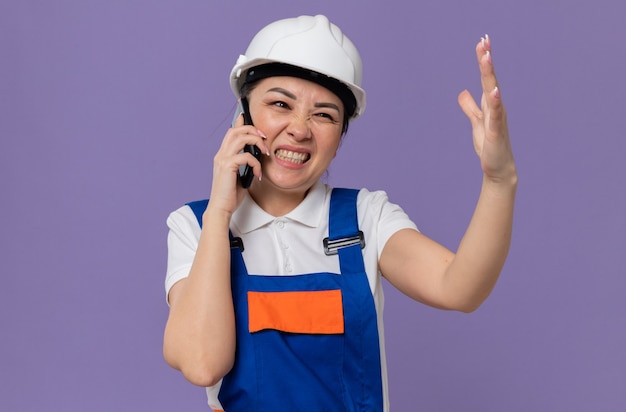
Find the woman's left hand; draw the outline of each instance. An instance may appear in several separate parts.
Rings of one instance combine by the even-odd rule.
[[[417,231],[409,229],[398,231],[387,241],[379,261],[381,272],[396,288],[414,299],[435,307],[468,312],[475,311],[489,295],[498,279],[510,247],[517,176],[509,138],[506,113],[493,67],[490,40],[486,37],[475,46],[481,75],[482,90],[481,107],[477,105],[470,93],[466,90],[459,94],[458,101],[463,111],[471,121],[474,146],[479,157],[483,173],[481,192],[471,221],[455,253]]]
[[[471,122],[474,147],[480,159],[481,165],[485,178],[492,182],[499,183],[508,183],[516,180],[517,176],[509,136],[506,111],[501,96],[501,91],[495,74],[491,50],[491,41],[487,35],[476,45],[476,52],[481,76],[482,92],[481,104],[479,108],[469,91],[465,90],[458,95],[458,103]]]

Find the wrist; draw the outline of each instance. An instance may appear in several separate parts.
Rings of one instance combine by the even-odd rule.
[[[514,167],[510,172],[504,175],[496,176],[497,177],[492,176],[484,175],[483,180],[483,188],[491,192],[503,194],[515,194],[518,182],[518,176]]]
[[[207,207],[202,216],[203,227],[207,227],[216,228],[222,227],[228,228],[232,217],[232,212],[228,210],[223,209],[211,204],[210,201]]]

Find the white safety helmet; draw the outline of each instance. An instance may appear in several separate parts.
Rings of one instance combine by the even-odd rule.
[[[358,51],[354,45],[342,32],[339,27],[333,24],[323,15],[303,16],[276,21],[270,24],[257,33],[249,45],[244,55],[240,55],[230,74],[231,89],[239,99],[241,89],[244,84],[264,77],[279,75],[286,75],[300,77],[317,82],[337,94],[343,102],[347,113],[353,120],[363,113],[366,105],[365,92],[361,87],[362,77],[362,61]]]

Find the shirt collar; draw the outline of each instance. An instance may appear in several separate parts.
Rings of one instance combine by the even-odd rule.
[[[326,197],[328,193],[327,186],[319,180],[312,186],[304,200],[293,210],[283,217],[310,227],[317,227],[320,223],[325,209]],[[277,219],[260,208],[247,192],[241,204],[233,214],[232,221],[241,233],[248,233],[261,227]]]

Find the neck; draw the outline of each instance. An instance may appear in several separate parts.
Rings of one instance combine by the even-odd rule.
[[[304,199],[308,193],[308,189],[304,191],[288,191],[276,188],[269,185],[258,184],[261,182],[254,182],[249,190],[252,198],[263,210],[273,216],[277,217],[286,215],[298,206]]]

